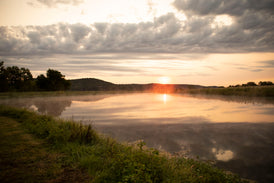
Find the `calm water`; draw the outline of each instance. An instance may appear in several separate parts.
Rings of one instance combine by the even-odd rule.
[[[215,161],[217,166],[239,174],[243,177],[256,180],[260,182],[274,182],[274,99],[252,98],[224,97],[214,97],[177,95],[142,93],[138,94],[134,94],[110,95],[73,96],[67,97],[25,98],[0,100],[0,104],[5,104],[32,109],[41,113],[46,113],[58,117],[69,119],[73,119],[85,124],[92,124],[98,131],[111,136],[121,141],[133,142],[141,139],[145,141],[148,147],[153,147],[173,153],[179,153],[191,157],[198,157],[204,160],[211,160]]]

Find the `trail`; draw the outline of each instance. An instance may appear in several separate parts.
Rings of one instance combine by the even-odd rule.
[[[0,116],[0,162],[0,180],[2,183],[9,182],[50,182],[54,183],[63,182],[87,182],[89,179],[87,173],[81,171],[75,166],[71,166],[64,163],[65,155],[53,151],[51,147],[45,141],[38,139],[26,132],[26,131],[21,125],[21,124],[10,118]]]

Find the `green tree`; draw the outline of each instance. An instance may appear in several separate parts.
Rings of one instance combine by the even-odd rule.
[[[30,69],[22,68],[18,68],[17,66],[13,66],[5,68],[4,66],[4,62],[2,61],[0,64],[1,70],[0,75],[1,91],[26,91],[33,90],[33,78],[31,72],[28,70]]]
[[[47,77],[46,77],[43,75],[39,75],[37,78],[37,86],[42,90],[54,91],[63,90],[68,90],[70,87],[70,82],[66,80],[65,81],[65,76],[61,74],[61,72],[52,69],[48,69],[47,73]]]

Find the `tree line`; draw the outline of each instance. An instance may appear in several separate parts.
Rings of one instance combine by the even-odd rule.
[[[16,66],[6,67],[5,68],[4,63],[2,60],[0,63],[0,92],[17,91],[55,91],[66,90],[70,89],[71,83],[70,85],[70,81],[66,80],[64,75],[62,75],[59,71],[51,69],[47,70],[46,76],[42,74],[40,75],[36,78],[34,78],[29,69],[25,68],[20,68]]]
[[[241,87],[256,86],[267,86],[274,85],[274,83],[270,81],[260,81],[260,83],[259,81],[257,85],[255,82],[249,82],[245,84],[239,85],[241,84],[233,85],[229,85],[229,87]]]

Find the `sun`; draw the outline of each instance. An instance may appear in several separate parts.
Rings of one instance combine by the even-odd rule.
[[[161,84],[166,84],[170,83],[170,78],[168,77],[160,77],[159,79],[158,77],[158,82]]]

